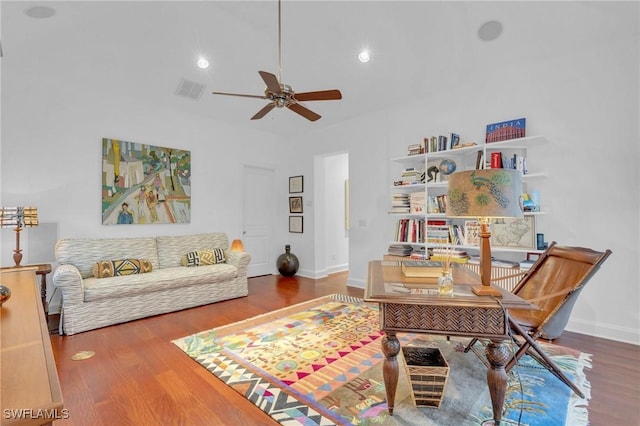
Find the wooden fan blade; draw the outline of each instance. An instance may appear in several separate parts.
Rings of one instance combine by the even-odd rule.
[[[233,96],[242,97],[254,98],[265,99],[269,99],[264,95],[256,95],[238,94],[234,93],[216,92],[212,92],[212,94],[221,95]]]
[[[311,121],[315,121],[321,118],[321,116],[305,107],[298,103],[294,103],[290,105],[288,105],[288,108],[297,113],[301,115]]]
[[[340,91],[336,89],[332,90],[318,91],[312,92],[296,93],[294,96],[296,100],[301,101],[307,101],[330,100],[339,100],[343,98]]]
[[[269,91],[275,94],[281,94],[281,88],[277,78],[275,75],[264,71],[259,71],[260,75],[264,81]]]
[[[259,119],[263,117],[275,107],[275,104],[271,103],[269,103],[259,111],[252,117],[251,116],[251,120],[254,120]]]

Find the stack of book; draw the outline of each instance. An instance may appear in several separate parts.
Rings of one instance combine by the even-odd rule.
[[[408,146],[408,156],[422,154],[424,153],[424,148],[423,144],[412,144]]]
[[[392,205],[390,213],[410,213],[410,203],[409,194],[403,193],[393,193]]]
[[[444,249],[434,248],[430,257],[429,260],[439,262],[449,261],[453,263],[467,263],[469,259],[469,255],[466,251],[455,249]]]
[[[439,262],[425,261],[405,261],[401,263],[402,274],[405,278],[414,279],[419,279],[421,284],[437,284],[439,278],[442,274],[442,266]]]
[[[388,254],[398,256],[409,256],[412,252],[412,247],[407,245],[395,244],[391,244],[388,248]]]
[[[401,175],[399,180],[394,182],[394,185],[398,186],[415,184],[424,183],[425,179],[425,174],[423,170],[418,169],[411,167],[412,168],[407,168],[402,171]]]
[[[450,219],[445,219],[439,220],[431,219],[427,221],[426,233],[427,231],[427,243],[434,244],[449,244],[449,225]]]

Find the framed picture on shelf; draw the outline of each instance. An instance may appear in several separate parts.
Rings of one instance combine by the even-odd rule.
[[[504,218],[496,219],[490,224],[491,240],[491,245],[495,247],[521,248],[536,249],[536,243],[535,220],[533,216],[525,216],[521,218]]]
[[[289,193],[302,193],[303,191],[303,176],[299,175],[301,176],[295,176],[289,177]]]
[[[470,246],[480,246],[480,231],[481,227],[480,223],[476,220],[466,220],[464,223],[464,244]]]
[[[303,213],[303,209],[302,198],[301,196],[296,196],[292,197],[289,197],[289,212],[292,213]]]
[[[289,216],[289,232],[292,233],[303,233],[303,216]]]

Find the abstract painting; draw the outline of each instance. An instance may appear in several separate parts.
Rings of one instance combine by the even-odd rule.
[[[120,140],[103,138],[102,144],[102,225],[131,224],[155,224],[190,223],[191,197],[191,151],[142,144]]]

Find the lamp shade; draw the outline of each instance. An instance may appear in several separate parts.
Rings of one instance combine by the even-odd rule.
[[[2,207],[0,210],[0,227],[16,227],[18,228],[38,226],[38,215],[37,208],[33,207]]]
[[[230,250],[233,252],[243,252],[244,250],[243,244],[241,240],[237,239],[235,240],[233,240],[231,246]]]
[[[482,170],[471,170],[454,173],[449,175],[446,208],[446,215],[452,217],[496,218],[501,217],[523,217],[520,205],[520,199],[522,192],[522,182],[520,170],[502,169],[484,169]]]

